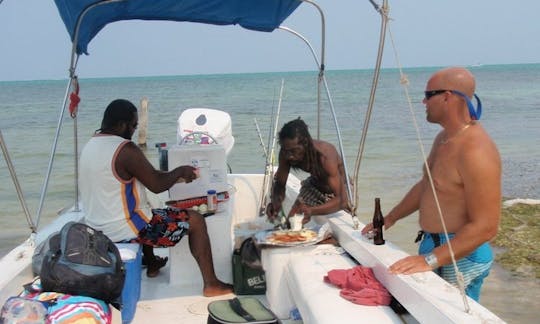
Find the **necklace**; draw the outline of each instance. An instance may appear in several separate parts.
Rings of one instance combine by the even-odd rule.
[[[464,126],[455,134],[447,138],[440,141],[440,144],[443,145],[448,143],[448,142],[456,137],[462,133],[472,125],[472,123],[469,123]]]

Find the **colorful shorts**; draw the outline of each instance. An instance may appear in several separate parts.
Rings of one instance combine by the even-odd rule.
[[[163,209],[152,209],[152,219],[144,228],[140,230],[137,240],[139,243],[156,247],[168,247],[176,245],[181,240],[183,236],[187,234],[189,229],[189,215],[187,209],[168,208]]]

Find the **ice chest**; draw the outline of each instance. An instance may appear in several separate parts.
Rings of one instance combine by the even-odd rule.
[[[208,316],[207,324],[244,323],[278,323],[277,317],[256,298],[252,297],[240,297],[227,300],[220,300],[209,303],[208,308],[209,315]]]
[[[204,196],[206,196],[208,190],[212,189],[219,193],[228,190],[227,177],[227,161],[224,146],[219,144],[184,144],[180,145],[175,145],[169,148],[167,153],[168,163],[168,169],[171,170],[179,166],[188,165],[198,168],[200,177],[189,183],[180,183],[176,184],[169,189],[169,198],[172,200],[181,200]]]
[[[124,286],[122,293],[122,302],[121,315],[123,324],[131,323],[135,315],[137,303],[140,297],[141,285],[141,273],[142,271],[141,267],[142,263],[141,248],[140,244],[120,243],[115,244],[118,248],[126,269],[126,274]]]

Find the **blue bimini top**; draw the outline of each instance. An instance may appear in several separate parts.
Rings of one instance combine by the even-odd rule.
[[[77,44],[76,54],[87,54],[87,47],[91,40],[108,24],[115,21],[139,19],[144,20],[161,20],[194,22],[218,25],[239,25],[247,29],[259,31],[270,32],[276,28],[303,2],[299,0],[76,0],[55,0],[58,10],[72,41]],[[75,38],[77,22],[82,13],[87,9],[89,9],[82,19],[77,41]]]

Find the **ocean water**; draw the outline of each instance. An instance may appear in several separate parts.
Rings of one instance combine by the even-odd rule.
[[[312,135],[317,137],[317,73],[313,72],[275,73],[100,79],[81,79],[79,114],[78,120],[79,150],[99,126],[104,109],[112,99],[125,98],[138,104],[144,96],[149,100],[149,122],[146,154],[157,167],[157,154],[154,144],[158,142],[176,143],[177,117],[184,108],[205,107],[224,110],[231,114],[236,143],[228,158],[233,173],[259,173],[263,171],[265,162],[261,140],[266,146],[271,129],[271,118],[278,105],[281,82],[285,83],[278,125],[300,116],[309,124]],[[537,111],[540,107],[540,64],[483,66],[470,68],[477,78],[477,92],[483,103],[482,123],[498,145],[503,160],[503,193],[505,197],[540,199],[540,115]],[[358,178],[359,198],[358,216],[366,223],[371,218],[374,198],[381,197],[383,213],[396,204],[421,174],[422,155],[397,69],[382,70]],[[31,214],[35,216],[67,81],[48,81],[0,82],[0,127]],[[339,123],[348,170],[352,176],[369,97],[372,75],[370,70],[348,70],[344,71],[328,71],[326,75]],[[48,223],[60,209],[72,205],[74,200],[73,121],[66,113],[60,137],[40,224]],[[25,239],[29,231],[4,159],[0,157],[0,225],[3,230],[0,234],[0,256]],[[410,84],[409,89],[422,143],[427,153],[439,126],[427,123],[422,102],[424,85],[435,68],[405,69]],[[387,234],[387,238],[401,245],[408,252],[415,253],[416,246],[411,242],[418,228],[414,215],[398,223]],[[326,96],[324,97],[319,137],[334,143],[338,143]],[[498,314],[505,311],[502,301],[495,298],[488,307]],[[523,320],[529,318],[520,314],[516,318],[511,314],[504,318]],[[255,119],[262,133],[256,132]],[[504,280],[498,282],[504,287]]]

